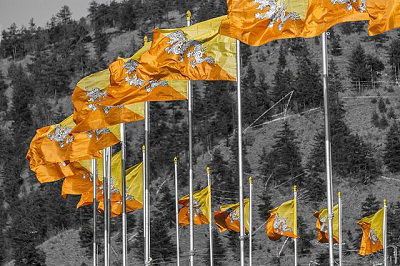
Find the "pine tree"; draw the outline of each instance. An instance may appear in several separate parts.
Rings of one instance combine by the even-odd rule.
[[[8,87],[8,86],[5,82],[3,73],[0,70],[0,112],[3,111],[7,111],[7,98],[5,94],[5,92]]]
[[[278,60],[277,69],[274,76],[273,87],[273,95],[272,97],[274,102],[277,102],[287,94],[292,91],[293,91],[294,76],[291,70],[286,68],[287,65],[286,60],[286,50],[282,44],[280,47]]]
[[[400,172],[400,130],[398,125],[395,121],[390,128],[386,136],[385,151],[384,150],[383,160],[385,164],[389,171],[393,173],[397,173]]]
[[[389,63],[391,66],[391,75],[394,81],[399,81],[400,71],[400,52],[398,48],[399,46],[400,48],[400,39],[394,39],[390,44],[389,48],[388,49],[389,59]]]
[[[350,78],[353,83],[353,87],[355,91],[362,92],[362,89],[368,85],[367,83],[370,81],[370,72],[367,66],[367,56],[366,56],[364,48],[359,44],[352,50],[352,54],[350,58],[348,69],[348,73]]]
[[[335,56],[339,56],[342,55],[342,48],[340,44],[340,36],[336,34],[333,28],[332,27],[329,31],[330,35],[329,36],[331,47],[330,46],[331,54]]]
[[[223,266],[226,259],[226,251],[222,241],[217,230],[212,230],[213,244],[213,251],[214,265],[217,266]],[[207,252],[203,255],[203,260],[206,265],[210,265],[210,247],[208,246]]]
[[[259,198],[260,202],[258,205],[258,213],[261,220],[266,221],[269,217],[269,210],[273,209],[273,205],[272,207],[270,192],[268,190],[268,186],[264,186],[264,188],[263,192]]]

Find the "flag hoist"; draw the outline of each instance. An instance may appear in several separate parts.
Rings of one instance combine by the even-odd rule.
[[[180,255],[179,236],[179,205],[178,200],[179,202],[178,191],[178,161],[177,157],[174,158],[175,186],[175,208],[176,228],[176,239],[177,259],[177,266],[180,266]]]
[[[97,163],[96,159],[92,159],[91,162],[93,186],[93,266],[97,266],[97,240],[96,236],[97,216],[97,168]]]
[[[298,187],[294,186],[294,226],[296,233],[297,231],[297,188]],[[294,238],[294,249],[295,261],[294,265],[296,266],[298,265],[297,260],[298,255],[297,248],[297,240],[298,236],[296,234],[296,238]]]
[[[123,266],[127,266],[127,225],[126,204],[126,174],[125,170],[126,164],[126,152],[125,129],[125,125],[126,124],[122,123],[120,124],[121,150],[122,155],[121,160],[121,185],[122,189],[121,193],[122,199],[122,232],[123,252]]]
[[[252,265],[252,198],[253,184],[252,177],[250,177],[249,180],[249,229],[248,227],[249,235],[249,265]]]
[[[209,236],[210,254],[210,266],[212,266],[214,265],[213,254],[213,244],[212,225],[212,200],[211,187],[210,168],[208,167],[206,168],[207,178],[208,187],[209,199],[209,208],[208,212],[209,220]]]
[[[107,204],[108,193],[107,178],[106,179],[107,173],[107,166],[106,168],[107,162],[107,154],[106,149],[103,149],[103,188],[102,193],[103,191],[104,207],[104,211],[103,215],[104,219],[104,262],[105,266],[109,266],[109,253],[108,246],[109,248],[108,241],[109,241],[108,234],[108,221],[107,217],[108,213],[108,208],[106,208]]]
[[[338,237],[339,255],[339,266],[342,266],[342,238],[342,207],[341,198],[341,194],[342,193],[338,192],[338,232]]]
[[[145,104],[145,169],[144,192],[145,190],[144,199],[144,204],[145,226],[144,230],[145,234],[145,265],[151,265],[150,242],[150,208],[149,185],[149,174],[150,170],[149,161],[149,145],[150,123],[150,102],[146,101]]]

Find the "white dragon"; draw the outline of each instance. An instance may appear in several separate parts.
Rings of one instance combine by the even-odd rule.
[[[233,221],[238,221],[240,219],[240,215],[238,215],[237,210],[231,210],[229,214],[229,218],[231,223],[235,222]]]
[[[379,240],[379,239],[375,233],[373,229],[370,229],[369,236],[370,239],[373,244],[376,244]]]
[[[66,144],[71,143],[74,139],[72,135],[69,136],[73,128],[63,127],[60,125],[58,125],[53,132],[54,133],[49,133],[47,137],[51,140],[56,142],[59,143],[60,147],[63,148]]]
[[[356,3],[359,1],[357,0],[331,0],[331,3],[334,4],[347,4],[346,9],[346,10],[350,11],[353,8],[352,3]],[[360,12],[366,12],[366,0],[361,0],[361,2],[358,8]]]
[[[280,30],[282,30],[283,26],[288,19],[295,20],[300,20],[300,15],[295,12],[286,12],[285,2],[283,0],[281,5],[279,6],[276,0],[254,0],[254,3],[258,5],[257,9],[265,12],[259,12],[255,14],[255,18],[263,20],[266,19],[270,20],[268,27],[271,28],[276,24],[274,23],[279,23],[278,28]]]
[[[275,231],[279,233],[280,234],[282,234],[286,232],[293,232],[292,228],[289,227],[285,218],[279,217],[278,213],[277,212],[274,220],[274,224],[273,226]]]
[[[177,30],[165,36],[170,39],[168,43],[171,46],[166,47],[165,50],[168,54],[173,54],[181,56],[177,59],[181,62],[183,62],[186,51],[187,53],[187,58],[194,58],[189,62],[194,69],[198,65],[204,62],[208,62],[210,64],[214,64],[215,62],[214,58],[210,56],[204,56],[207,49],[202,47],[202,43],[198,41],[194,40],[188,40],[185,35],[185,33],[181,30]],[[188,50],[191,47],[193,47],[193,51]]]

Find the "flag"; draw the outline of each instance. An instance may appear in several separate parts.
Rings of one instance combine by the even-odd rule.
[[[317,36],[326,31],[334,25],[342,22],[362,20],[368,20],[368,15],[365,10],[365,0],[345,1],[327,0],[323,1],[319,0],[227,0],[228,10],[228,19],[223,21],[220,28],[220,33],[227,36],[237,39],[249,45],[256,46],[260,46],[268,42],[279,39],[302,37],[309,38]]]
[[[153,32],[153,41],[150,50],[142,55],[139,60],[139,65],[136,70],[137,75],[146,80],[227,80],[236,81],[236,40],[219,34],[218,31],[222,20],[226,19],[226,15],[198,23],[187,27],[172,29],[155,29]]]
[[[136,200],[140,203],[142,204],[143,202],[143,164],[142,162],[140,163],[135,165],[131,167],[126,170],[126,190],[127,199]],[[114,188],[121,192],[122,189],[122,179],[121,175],[116,175],[112,180]]]
[[[368,30],[370,35],[376,35],[390,30],[396,28],[400,27],[400,1],[396,0],[376,0],[372,1],[366,1],[366,8],[370,18]]]
[[[52,163],[46,162],[43,164],[39,164],[43,162],[42,160],[37,164],[33,156],[30,160],[30,169],[35,173],[36,177],[40,183],[45,183],[57,181],[62,179],[68,176],[80,176],[87,175],[88,171],[81,166],[78,162],[72,162]]]
[[[219,230],[219,232],[223,232],[229,229],[230,231],[240,232],[240,203],[234,203],[236,204],[231,204],[220,207],[220,211],[214,211],[214,219],[217,226]],[[244,199],[244,217],[245,229],[248,233],[249,223],[249,199]]]
[[[285,236],[293,238],[297,238],[297,225],[296,200],[295,199],[285,202],[279,206],[269,211],[270,215],[269,219],[267,220],[266,231],[268,238],[272,240],[277,240],[281,238],[281,236]]]
[[[199,191],[196,191],[193,195],[193,216],[194,214],[193,220],[195,225],[209,224],[211,220],[209,213],[210,207],[211,209],[210,202],[210,196],[211,186],[208,186],[203,189]],[[179,225],[186,226],[190,224],[189,209],[189,195],[186,195],[179,200],[179,204],[183,205],[179,212],[178,221]]]
[[[178,80],[164,80],[162,81],[153,79],[149,81],[142,79],[138,74],[136,70],[139,65],[138,61],[141,55],[148,51],[151,45],[151,42],[145,42],[144,46],[130,58],[119,58],[109,66],[110,75],[110,82],[111,86],[107,89],[107,96],[102,101],[103,105],[125,105],[139,102],[152,101],[162,101],[185,100],[187,99],[187,82]]]
[[[31,161],[31,168],[33,172],[38,165],[43,165],[49,162],[52,163],[68,162],[91,159],[92,158],[101,158],[100,150],[118,143],[120,139],[119,125],[85,132],[75,133],[72,132],[75,125],[71,116],[58,124],[44,127],[36,131],[36,134],[32,140],[26,158]]]
[[[110,86],[110,71],[107,69],[95,73],[84,78],[78,82],[72,96],[72,100],[74,107],[74,115],[73,119],[76,124],[72,132],[82,132],[107,127],[121,123],[142,120],[144,119],[144,104],[140,103],[125,105],[120,105],[110,101],[107,105],[102,102],[108,98],[107,91]]]
[[[382,242],[383,244],[383,227],[384,207],[374,214],[363,218],[358,222],[362,230],[362,237],[359,254],[362,255],[368,255],[376,252],[383,249]]]
[[[318,241],[321,243],[328,243],[329,241],[328,224],[328,213],[327,208],[324,208],[314,213],[314,217],[316,217],[317,218],[316,223],[316,227],[318,234]],[[339,220],[338,205],[335,205],[333,211],[334,215],[332,223],[333,223],[333,239],[335,243],[338,243],[339,235]]]

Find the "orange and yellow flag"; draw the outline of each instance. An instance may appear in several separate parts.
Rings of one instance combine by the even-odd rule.
[[[376,35],[390,30],[396,28],[400,27],[400,1],[396,0],[373,0],[375,1],[366,0],[366,7],[370,18],[368,30],[370,35]]]
[[[270,216],[267,222],[266,229],[266,234],[270,240],[277,240],[281,238],[281,236],[286,236],[292,238],[297,238],[297,221],[296,204],[296,200],[294,199],[289,201],[285,202],[279,206],[269,211],[270,212]]]
[[[316,227],[318,234],[318,241],[321,243],[328,243],[329,241],[328,226],[328,213],[327,208],[324,208],[314,213],[314,217],[316,217],[317,218],[316,223]],[[334,214],[333,221],[333,239],[335,243],[338,243],[339,235],[339,220],[338,205],[335,205],[333,210]]]
[[[309,38],[317,36],[326,31],[334,25],[342,22],[362,20],[368,20],[368,15],[365,10],[365,0],[345,1],[325,0],[327,1],[315,0],[227,0],[228,8],[228,19],[222,22],[220,29],[220,33],[227,36],[238,39],[246,44],[254,46],[260,46],[268,42],[279,39],[302,37]]]
[[[193,195],[193,216],[194,214],[193,220],[195,225],[209,224],[211,218],[209,214],[210,207],[210,197],[211,193],[210,192],[211,188],[212,187],[208,186],[203,189],[199,191],[196,191]],[[178,221],[179,225],[186,226],[190,224],[189,215],[189,195],[186,195],[179,200],[179,204],[183,205],[179,212]]]
[[[232,204],[221,206],[219,211],[214,211],[214,219],[217,226],[220,232],[225,232],[223,231],[230,230],[236,232],[240,232],[240,203]],[[245,229],[248,233],[249,223],[249,199],[244,199],[244,215]]]
[[[362,238],[359,253],[361,255],[368,255],[376,252],[383,249],[382,242],[383,244],[383,229],[384,207],[374,214],[363,218],[358,222],[362,230]]]
[[[136,71],[139,77],[149,80],[227,80],[236,81],[236,41],[232,38],[221,35],[218,32],[222,20],[226,19],[226,15],[198,23],[184,28],[168,29],[155,29],[153,32],[153,41],[150,50],[141,56]]]
[[[30,162],[32,171],[36,172],[39,165],[44,165],[48,163],[55,163],[70,162],[95,158],[101,158],[100,150],[118,143],[120,140],[119,125],[92,131],[76,133],[72,132],[75,125],[71,116],[58,124],[44,127],[38,130],[32,140],[26,158],[32,162]]]

